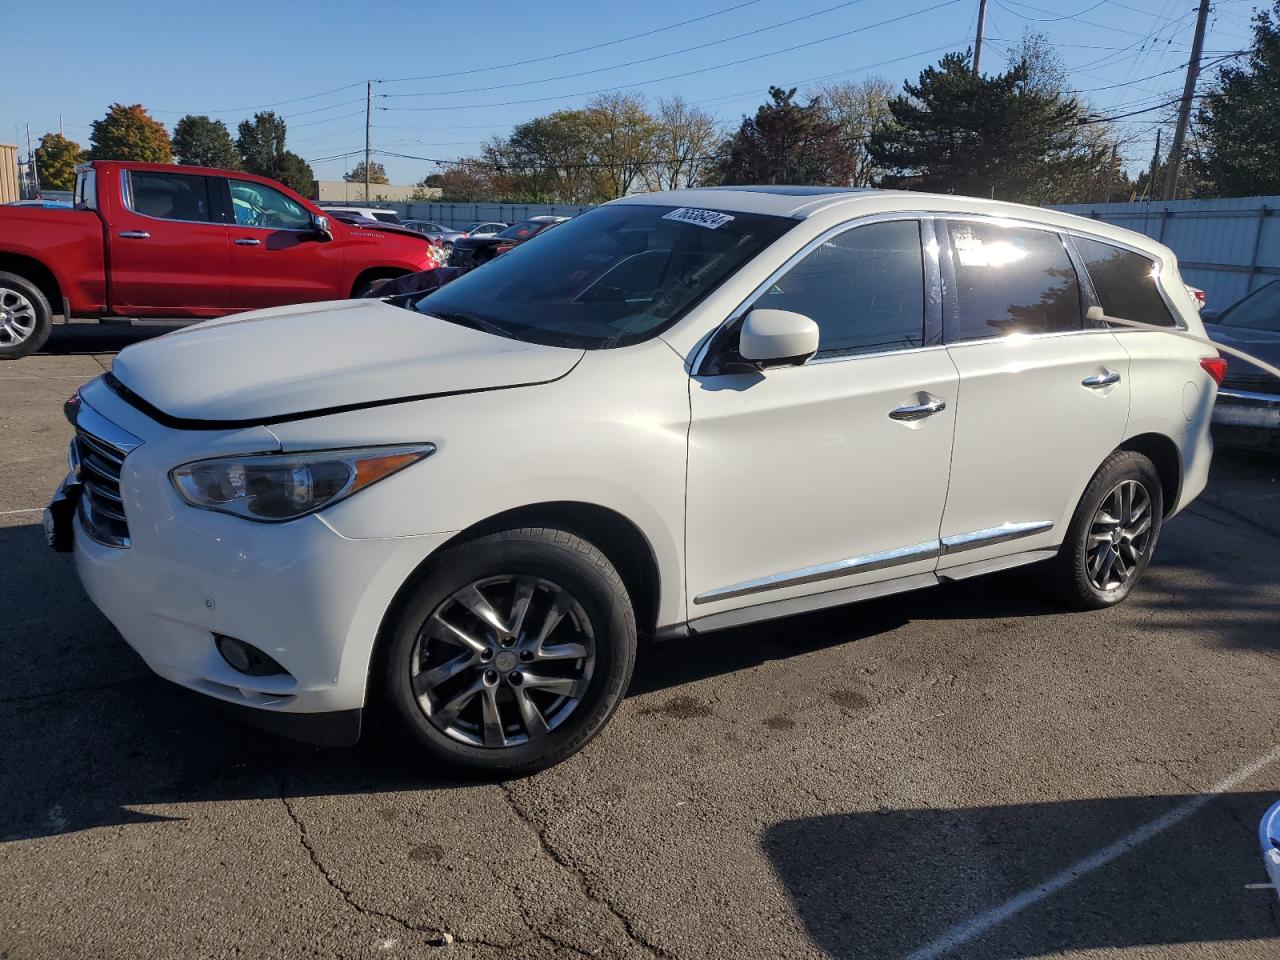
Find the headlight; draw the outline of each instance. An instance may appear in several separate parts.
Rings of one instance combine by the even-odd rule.
[[[265,522],[284,522],[324,508],[434,453],[433,443],[408,446],[309,451],[286,454],[256,455],[215,458],[184,464],[170,471],[171,482],[185,501],[192,506]]]

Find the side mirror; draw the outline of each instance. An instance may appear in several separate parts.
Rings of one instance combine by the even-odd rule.
[[[318,240],[325,241],[329,241],[333,239],[330,219],[326,216],[320,215],[313,215],[312,220],[314,229]]]
[[[819,345],[819,328],[811,318],[792,311],[756,308],[746,315],[740,332],[739,353],[745,359],[754,363],[761,369],[772,366],[801,365],[816,353]]]

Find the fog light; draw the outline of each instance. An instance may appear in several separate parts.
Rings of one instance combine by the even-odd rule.
[[[283,667],[271,657],[252,645],[232,637],[214,634],[216,648],[229,665],[239,672],[253,676],[266,676],[288,673]]]

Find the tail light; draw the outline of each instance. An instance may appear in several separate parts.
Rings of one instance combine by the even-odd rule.
[[[1192,289],[1192,294],[1199,307],[1203,307],[1206,303],[1206,291],[1199,289]]]
[[[1227,360],[1219,356],[1209,357],[1201,358],[1200,363],[1201,367],[1209,374],[1217,385],[1221,385],[1227,372],[1228,364]]]

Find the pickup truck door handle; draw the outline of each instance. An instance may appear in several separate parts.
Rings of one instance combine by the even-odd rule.
[[[1092,389],[1099,389],[1120,382],[1121,378],[1120,374],[1111,370],[1104,368],[1102,373],[1097,374],[1084,378],[1081,382],[1082,386]]]
[[[921,420],[940,412],[946,408],[946,402],[941,398],[927,394],[923,395],[929,399],[922,402],[901,406],[891,411],[888,416],[895,421],[912,422]]]
[[[247,238],[239,238],[234,241],[235,245],[246,246],[256,246],[260,245],[261,241],[257,239]]]
[[[119,237],[127,239],[148,239],[150,236],[149,232],[143,231],[134,231],[123,231],[119,233]]]

